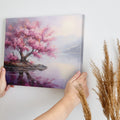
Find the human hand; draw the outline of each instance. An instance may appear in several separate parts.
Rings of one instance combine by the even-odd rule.
[[[87,79],[86,81],[87,75],[87,73],[83,73],[81,74],[79,70],[68,82],[65,89],[64,97],[66,97],[69,101],[73,102],[73,103],[76,107],[80,102],[79,94],[79,90],[77,89],[76,88],[82,89],[80,87],[80,84],[83,89],[85,96],[88,97],[89,93],[87,85]]]
[[[6,92],[10,87],[15,87],[12,85],[7,85],[5,76],[6,72],[5,68],[1,67],[3,68],[0,68],[0,97],[4,96]]]

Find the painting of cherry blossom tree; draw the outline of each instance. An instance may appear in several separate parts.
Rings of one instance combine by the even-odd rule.
[[[6,69],[6,75],[7,83],[13,85],[34,86],[38,87],[61,88],[65,88],[66,83],[74,73],[82,68],[82,64],[83,42],[83,27],[84,19],[83,15],[68,15],[64,16],[46,16],[26,18],[10,18],[6,19],[5,45],[5,50],[4,65]]]

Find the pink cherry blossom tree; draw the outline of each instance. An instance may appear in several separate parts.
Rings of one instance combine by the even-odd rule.
[[[14,51],[15,50],[17,50],[20,56],[19,58],[17,54],[17,56],[13,53],[7,56],[10,61],[17,61],[19,60],[21,62],[26,63],[28,62],[27,58],[32,55],[35,57],[40,58],[43,56],[41,55],[47,55],[53,57],[55,57],[54,51],[55,53],[55,49],[56,51],[55,47],[51,44],[54,39],[55,41],[54,35],[53,37],[54,30],[53,32],[49,26],[45,26],[43,27],[39,21],[31,21],[28,19],[21,19],[16,22],[12,23],[7,22],[6,29],[6,36],[5,45],[6,49],[10,48],[11,49]]]

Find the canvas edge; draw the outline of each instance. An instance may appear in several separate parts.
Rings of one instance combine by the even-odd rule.
[[[24,16],[16,17],[8,17],[5,19],[21,19],[28,18],[32,18],[35,17],[33,18],[40,17],[48,17],[61,16],[66,16],[79,15],[84,16],[84,14],[80,13],[71,13],[73,14],[69,13],[70,14],[51,14],[47,15],[49,14],[43,15],[27,16],[25,18]]]
[[[6,19],[4,17],[2,24],[3,22],[2,31],[2,40],[3,38],[2,43],[2,49],[3,47],[2,52],[2,66],[4,66],[5,54],[5,39],[6,27]]]
[[[85,15],[82,15],[82,37],[81,50],[81,62],[80,71],[83,72],[83,59],[84,47],[84,29],[85,19]]]
[[[80,65],[80,70],[82,72],[83,68],[82,68],[83,67],[83,48],[84,48],[84,22],[85,22],[85,15],[84,14],[78,13],[77,14],[67,14],[67,15],[49,15],[49,17],[52,17],[52,16],[71,16],[71,15],[81,15],[82,16],[82,42],[81,42],[81,49],[80,52],[81,52],[81,65]],[[14,19],[14,18],[6,18],[4,19],[4,28],[5,28],[5,30],[4,30],[4,43],[3,44],[4,44],[4,49],[3,49],[4,53],[3,54],[4,54],[3,61],[4,62],[5,59],[5,32],[6,32],[6,21],[7,21],[7,19]],[[18,17],[18,18],[32,18],[32,17]],[[48,17],[48,16],[36,16],[36,17]],[[55,89],[65,89],[65,88],[55,88]],[[34,86],[29,86],[29,87],[34,87]],[[18,85],[18,86],[22,86],[22,85]],[[15,19],[17,19],[17,17]],[[5,64],[3,63],[3,64]],[[34,16],[35,17],[35,16]],[[24,85],[23,85],[24,86]],[[47,88],[47,87],[46,88]],[[49,87],[48,87],[49,88]]]

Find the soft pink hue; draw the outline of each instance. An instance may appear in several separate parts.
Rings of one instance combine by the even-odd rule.
[[[55,38],[53,36],[54,31],[51,30],[49,26],[41,27],[41,26],[40,22],[36,21],[31,21],[27,19],[23,19],[25,20],[18,20],[18,22],[16,23],[13,24],[15,25],[9,24],[7,22],[6,34],[5,47],[8,48],[10,47],[11,48],[14,50],[17,50],[19,53],[21,58],[20,59],[21,62],[23,62],[27,60],[27,59],[30,55],[34,55],[35,57],[40,58],[45,54],[52,57],[55,57],[54,51],[57,49],[51,45],[51,40],[52,42]],[[11,59],[11,57],[7,57],[9,58],[7,59],[14,60],[13,58]],[[24,54],[24,53],[26,50],[27,54]]]
[[[19,58],[12,53],[11,53],[7,56],[10,61],[17,61],[18,59]]]

